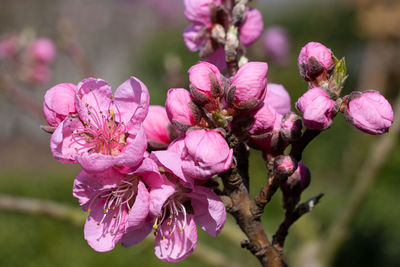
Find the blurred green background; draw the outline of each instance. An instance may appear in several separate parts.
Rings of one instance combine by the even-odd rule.
[[[62,19],[69,22],[97,76],[109,81],[115,88],[132,74],[140,79],[150,88],[151,104],[164,104],[167,89],[173,87],[188,87],[187,69],[198,61],[198,55],[186,50],[181,33],[189,23],[184,19],[182,3],[178,0],[141,1],[117,0],[112,1],[100,0],[46,0],[24,1],[0,0],[0,36],[10,32],[33,31],[37,35],[59,40],[58,24]],[[282,83],[291,94],[293,106],[296,100],[308,88],[299,76],[296,62],[299,51],[308,41],[318,41],[331,48],[337,57],[346,56],[349,75],[344,94],[354,90],[377,89],[393,100],[398,93],[400,70],[397,61],[400,51],[399,36],[382,26],[376,31],[369,26],[368,18],[381,10],[378,5],[387,6],[385,1],[372,1],[379,7],[375,10],[369,1],[258,0],[252,3],[262,12],[265,26],[280,25],[288,30],[291,40],[291,60],[287,66],[278,66],[268,60],[260,39],[248,51],[248,59],[269,62],[268,82]],[[325,233],[348,203],[356,177],[373,144],[379,137],[366,135],[348,125],[339,113],[332,128],[320,135],[306,150],[303,160],[312,170],[312,183],[303,195],[303,200],[322,192],[326,195],[314,210],[299,220],[291,229],[285,248],[285,254],[290,266],[316,266],[306,262],[314,257],[313,244],[323,244]],[[97,253],[89,247],[83,237],[83,227],[44,216],[0,210],[0,266],[75,266],[164,266],[171,265],[158,260],[152,251],[153,242],[148,240],[132,248],[123,248],[119,245],[109,253]],[[45,200],[51,200],[79,209],[78,202],[71,195],[73,180],[79,170],[77,166],[61,164],[52,158],[48,145],[49,135],[39,129],[40,122],[33,119],[5,96],[0,93],[0,151],[0,194],[30,197]],[[377,173],[377,179],[357,212],[346,239],[335,256],[331,266],[400,266],[400,213],[397,205],[400,201],[400,183],[399,174],[400,152],[395,141],[387,160]],[[199,245],[227,259],[224,265],[257,266],[258,262],[252,255],[240,247],[241,233],[230,216],[226,228],[216,240],[199,230]],[[23,88],[40,106],[45,91],[53,85],[62,82],[78,83],[84,77],[64,52],[60,50],[53,68],[53,75],[50,83],[39,88]],[[267,207],[262,220],[270,238],[281,222],[284,213],[279,193]],[[266,182],[266,169],[259,152],[252,151],[250,160],[251,194],[255,194]],[[175,266],[214,266],[197,253]],[[396,51],[382,70],[380,52]],[[368,68],[384,74],[385,82],[379,81],[369,74]],[[376,17],[375,24],[383,24],[392,17]],[[398,8],[396,2],[388,1],[388,11]],[[375,60],[366,61],[368,51],[375,55]]]

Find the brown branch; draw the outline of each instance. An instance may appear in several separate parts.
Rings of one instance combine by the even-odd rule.
[[[277,231],[274,235],[272,244],[279,250],[283,250],[284,243],[286,238],[287,237],[290,226],[302,216],[307,213],[311,211],[313,208],[319,201],[322,198],[323,194],[319,194],[300,204],[293,210],[288,210],[286,211],[284,220],[279,227]]]
[[[302,136],[297,142],[293,143],[291,148],[290,155],[294,157],[297,161],[300,161],[302,157],[302,154],[307,145],[317,136],[322,132],[317,130],[306,129],[303,134]]]

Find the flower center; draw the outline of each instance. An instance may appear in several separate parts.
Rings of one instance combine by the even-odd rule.
[[[177,195],[173,195],[164,203],[162,215],[155,220],[153,227],[155,231],[155,235],[161,234],[162,238],[165,239],[167,235],[173,235],[174,231],[178,230],[182,232],[186,226],[187,222],[187,211],[185,207],[182,203],[182,198]],[[183,217],[183,221],[181,220],[180,215],[184,216]],[[164,222],[166,222],[166,226],[162,226]]]
[[[112,95],[106,112],[100,109],[96,96],[93,93],[93,97],[97,103],[97,108],[94,107],[86,103],[85,106],[88,116],[86,121],[82,121],[82,126],[74,131],[73,132],[73,137],[74,143],[80,145],[74,149],[77,151],[85,151],[89,153],[98,153],[115,156],[119,155],[123,150],[126,145],[126,140],[129,135],[126,128],[124,122],[121,122],[121,114],[116,104],[114,103]],[[115,109],[111,108],[115,106]]]
[[[91,208],[96,200],[104,199],[103,210],[104,214],[101,220],[96,224],[98,225],[102,224],[107,217],[111,215],[114,220],[113,226],[111,231],[111,235],[115,235],[119,228],[121,224],[123,217],[123,213],[126,212],[130,213],[137,196],[138,176],[132,175],[128,176],[124,180],[120,180],[120,184],[116,187],[111,189],[105,189],[100,191],[92,200],[87,211],[91,212]]]

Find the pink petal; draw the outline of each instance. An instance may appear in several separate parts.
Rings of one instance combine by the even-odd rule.
[[[76,100],[76,108],[82,121],[86,121],[90,120],[89,112],[93,113],[94,112],[98,113],[101,111],[106,113],[109,109],[112,96],[111,86],[105,81],[101,79],[88,78],[83,80],[77,85]]]
[[[126,233],[125,233],[120,241],[123,246],[128,247],[135,245],[139,243],[145,239],[148,234],[150,234],[153,229],[153,224],[154,218],[153,220],[151,216],[143,224],[136,228],[131,229],[133,228],[128,229]]]
[[[147,116],[143,123],[143,125],[146,135],[147,139],[153,141],[163,144],[170,144],[170,139],[168,129],[169,120],[166,111],[164,107],[155,105],[149,106],[149,111]]]
[[[217,67],[214,65],[207,62],[200,62],[188,69],[190,83],[197,89],[206,94],[210,97],[211,91],[211,87],[210,74],[214,74],[221,86],[222,88],[221,74]]]
[[[193,218],[193,215],[187,214],[187,222],[185,227],[183,227],[183,216],[180,212],[178,219],[177,228],[184,228],[183,231],[179,231],[179,229],[175,229],[175,231],[171,234],[168,233],[172,230],[173,225],[167,225],[167,220],[162,224],[161,229],[165,234],[165,238],[159,233],[157,234],[154,246],[154,250],[157,257],[162,260],[166,262],[177,262],[182,260],[189,256],[194,250],[196,246],[197,242],[197,232],[196,225]]]
[[[249,9],[245,20],[243,24],[239,27],[240,37],[240,41],[247,47],[249,46],[257,40],[260,36],[263,30],[264,25],[263,23],[263,19],[261,13],[256,9]]]
[[[194,210],[194,216],[195,221],[204,231],[208,232],[211,236],[216,237],[222,229],[226,220],[226,214],[225,207],[223,203],[219,197],[211,190],[205,187],[200,186],[196,186],[192,193],[188,193],[187,195],[191,200],[191,204]]]
[[[283,114],[287,113],[287,112],[291,111],[291,102],[289,93],[286,90],[282,85],[273,83],[268,83],[267,87],[267,91],[265,99],[266,104],[267,103],[274,108],[278,113]]]
[[[204,44],[205,40],[204,38],[198,38],[198,36],[204,25],[200,24],[190,24],[185,30],[183,34],[183,36],[185,44],[189,51],[194,52],[199,50],[203,44]]]
[[[147,87],[140,80],[135,77],[130,77],[130,79],[126,81],[121,85],[117,89],[115,93],[115,102],[122,116],[122,121],[126,123],[130,122],[131,124],[135,124],[143,122],[148,112],[149,102],[149,93]]]
[[[127,218],[126,230],[128,231],[130,230],[139,228],[144,222],[149,213],[150,197],[150,195],[145,185],[142,181],[139,180],[138,186],[137,190],[138,190],[136,198],[131,210],[130,211]]]
[[[205,61],[206,61],[213,64],[214,65],[221,71],[225,71],[227,68],[226,58],[225,53],[224,47],[220,46],[212,53],[212,54],[205,59]]]
[[[78,118],[67,117],[64,121],[60,124],[52,135],[50,142],[50,148],[54,157],[58,160],[64,163],[76,163],[76,157],[77,153],[75,149],[79,147],[75,143],[74,139],[72,135],[73,130],[82,127],[82,124]]]

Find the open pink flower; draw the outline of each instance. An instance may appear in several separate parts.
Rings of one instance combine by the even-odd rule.
[[[208,130],[203,129],[199,130],[193,130],[187,132],[184,140],[185,144],[181,157],[183,162],[182,167],[184,174],[194,179],[206,180],[214,175],[227,171],[231,167],[233,155],[233,150],[229,148],[229,147],[223,136],[218,132],[214,130]]]
[[[156,256],[164,261],[171,262],[176,262],[182,260],[190,255],[196,247],[197,241],[197,233],[196,224],[215,238],[222,229],[226,219],[226,211],[223,203],[217,195],[211,190],[205,187],[195,185],[189,189],[182,186],[182,172],[180,169],[181,164],[180,160],[173,160],[175,152],[167,151],[157,151],[152,153],[151,157],[158,161],[159,166],[164,169],[164,175],[170,177],[164,180],[164,188],[156,191],[150,196],[151,202],[150,212],[152,215],[141,228],[135,234],[141,234],[139,231],[145,231],[148,233],[152,227],[155,231],[156,237],[154,248]],[[134,233],[130,232],[123,238],[126,239]],[[126,244],[123,239],[122,244]]]
[[[44,97],[43,109],[45,117],[50,126],[58,126],[68,115],[76,113],[75,100],[76,89],[76,85],[69,83],[63,83],[55,86],[49,89],[46,93]]]
[[[148,189],[144,183],[144,179],[156,180],[161,179],[157,169],[151,168],[151,160],[147,158],[144,162],[144,166],[140,166],[134,173],[123,175],[113,168],[100,173],[92,174],[81,170],[74,182],[73,194],[79,201],[83,209],[90,213],[86,221],[84,230],[85,238],[91,247],[97,251],[102,252],[111,250],[119,242],[126,232],[133,231],[142,227],[149,213],[150,207],[150,195]],[[146,236],[141,236],[139,242]]]
[[[105,80],[90,78],[86,79],[79,83],[77,87],[75,102],[77,113],[66,118],[57,128],[52,136],[50,145],[54,157],[63,162],[74,163],[78,162],[86,172],[102,172],[116,165],[120,166],[133,167],[139,165],[142,160],[147,143],[145,133],[141,124],[147,114],[149,102],[149,97],[147,87],[135,77],[131,77],[118,88],[113,97],[110,85]]]

